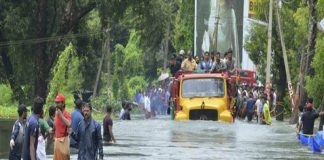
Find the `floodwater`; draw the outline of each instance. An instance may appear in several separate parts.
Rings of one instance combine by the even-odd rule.
[[[8,153],[10,148],[9,145],[10,138],[13,124],[14,124],[15,120],[0,120],[0,158],[3,158],[8,159],[8,157],[9,153]]]
[[[280,122],[274,121],[272,126],[259,125],[238,120],[233,124],[211,121],[175,121],[169,120],[169,117],[160,117],[150,120],[145,120],[141,117],[137,117],[137,119],[129,121],[114,121],[114,133],[117,140],[117,144],[108,146],[104,146],[105,159],[116,160],[123,159],[140,160],[171,159],[201,159],[205,160],[212,159],[324,159],[324,154],[314,154],[310,152],[306,146],[301,146],[297,141],[295,133],[294,126],[290,125],[286,122]],[[11,126],[1,121],[0,124],[0,144],[9,144],[8,132],[11,130]],[[7,159],[8,145],[0,145],[0,158]],[[76,159],[78,155],[72,155],[70,159]],[[51,159],[51,155],[47,158]]]

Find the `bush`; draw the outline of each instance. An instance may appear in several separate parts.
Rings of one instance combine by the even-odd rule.
[[[145,80],[143,76],[137,76],[130,78],[130,79],[127,84],[128,86],[128,88],[129,94],[131,98],[135,97],[136,92],[139,91],[143,91],[145,90],[147,86],[147,82]]]
[[[284,98],[283,105],[284,109],[283,107],[284,115],[286,116],[290,116],[292,112],[291,108],[290,99],[289,95],[286,94]]]
[[[0,96],[0,105],[7,106],[13,103],[14,103],[13,98],[12,100],[13,93],[9,85],[4,84],[0,84],[0,91],[1,89]]]
[[[110,96],[104,95],[100,95],[98,96],[93,98],[92,96],[91,99],[91,103],[94,109],[97,110],[102,111],[104,114],[105,110],[105,107],[108,105],[110,105],[115,113],[120,111],[121,107],[122,109],[122,105],[121,101],[119,101],[115,99]]]

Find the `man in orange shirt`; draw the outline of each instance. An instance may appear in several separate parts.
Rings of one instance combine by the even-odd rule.
[[[54,152],[54,160],[69,160],[70,158],[69,138],[69,134],[71,122],[71,116],[69,112],[65,110],[65,99],[64,95],[60,94],[58,94],[55,99],[56,109],[55,122],[55,133]]]

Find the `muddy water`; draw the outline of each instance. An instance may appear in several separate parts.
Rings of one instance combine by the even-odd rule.
[[[204,159],[324,159],[324,155],[311,153],[307,147],[299,145],[295,137],[294,127],[284,122],[278,122],[274,121],[273,125],[269,126],[260,125],[237,121],[233,124],[210,121],[172,121],[167,117],[160,117],[154,120],[145,120],[138,116],[136,120],[128,121],[114,121],[114,133],[117,140],[117,144],[104,146],[105,159],[130,159],[134,160],[139,159]],[[12,122],[1,121],[0,126],[0,145],[0,149],[1,153],[0,158],[7,158],[9,138]],[[72,155],[70,159],[76,159],[77,155]],[[48,158],[51,159],[51,154]]]

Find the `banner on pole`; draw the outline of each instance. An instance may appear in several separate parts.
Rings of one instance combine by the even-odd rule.
[[[249,0],[249,6],[248,17],[250,18],[254,18],[256,6],[256,0]]]
[[[222,55],[231,48],[234,54],[237,50],[240,55],[242,52],[243,42],[243,20],[244,0],[196,0],[195,11],[195,44],[194,53],[199,56],[206,51],[212,52],[213,51],[219,51]],[[237,58],[243,57],[241,55]],[[237,31],[237,35],[233,35],[236,33]]]

